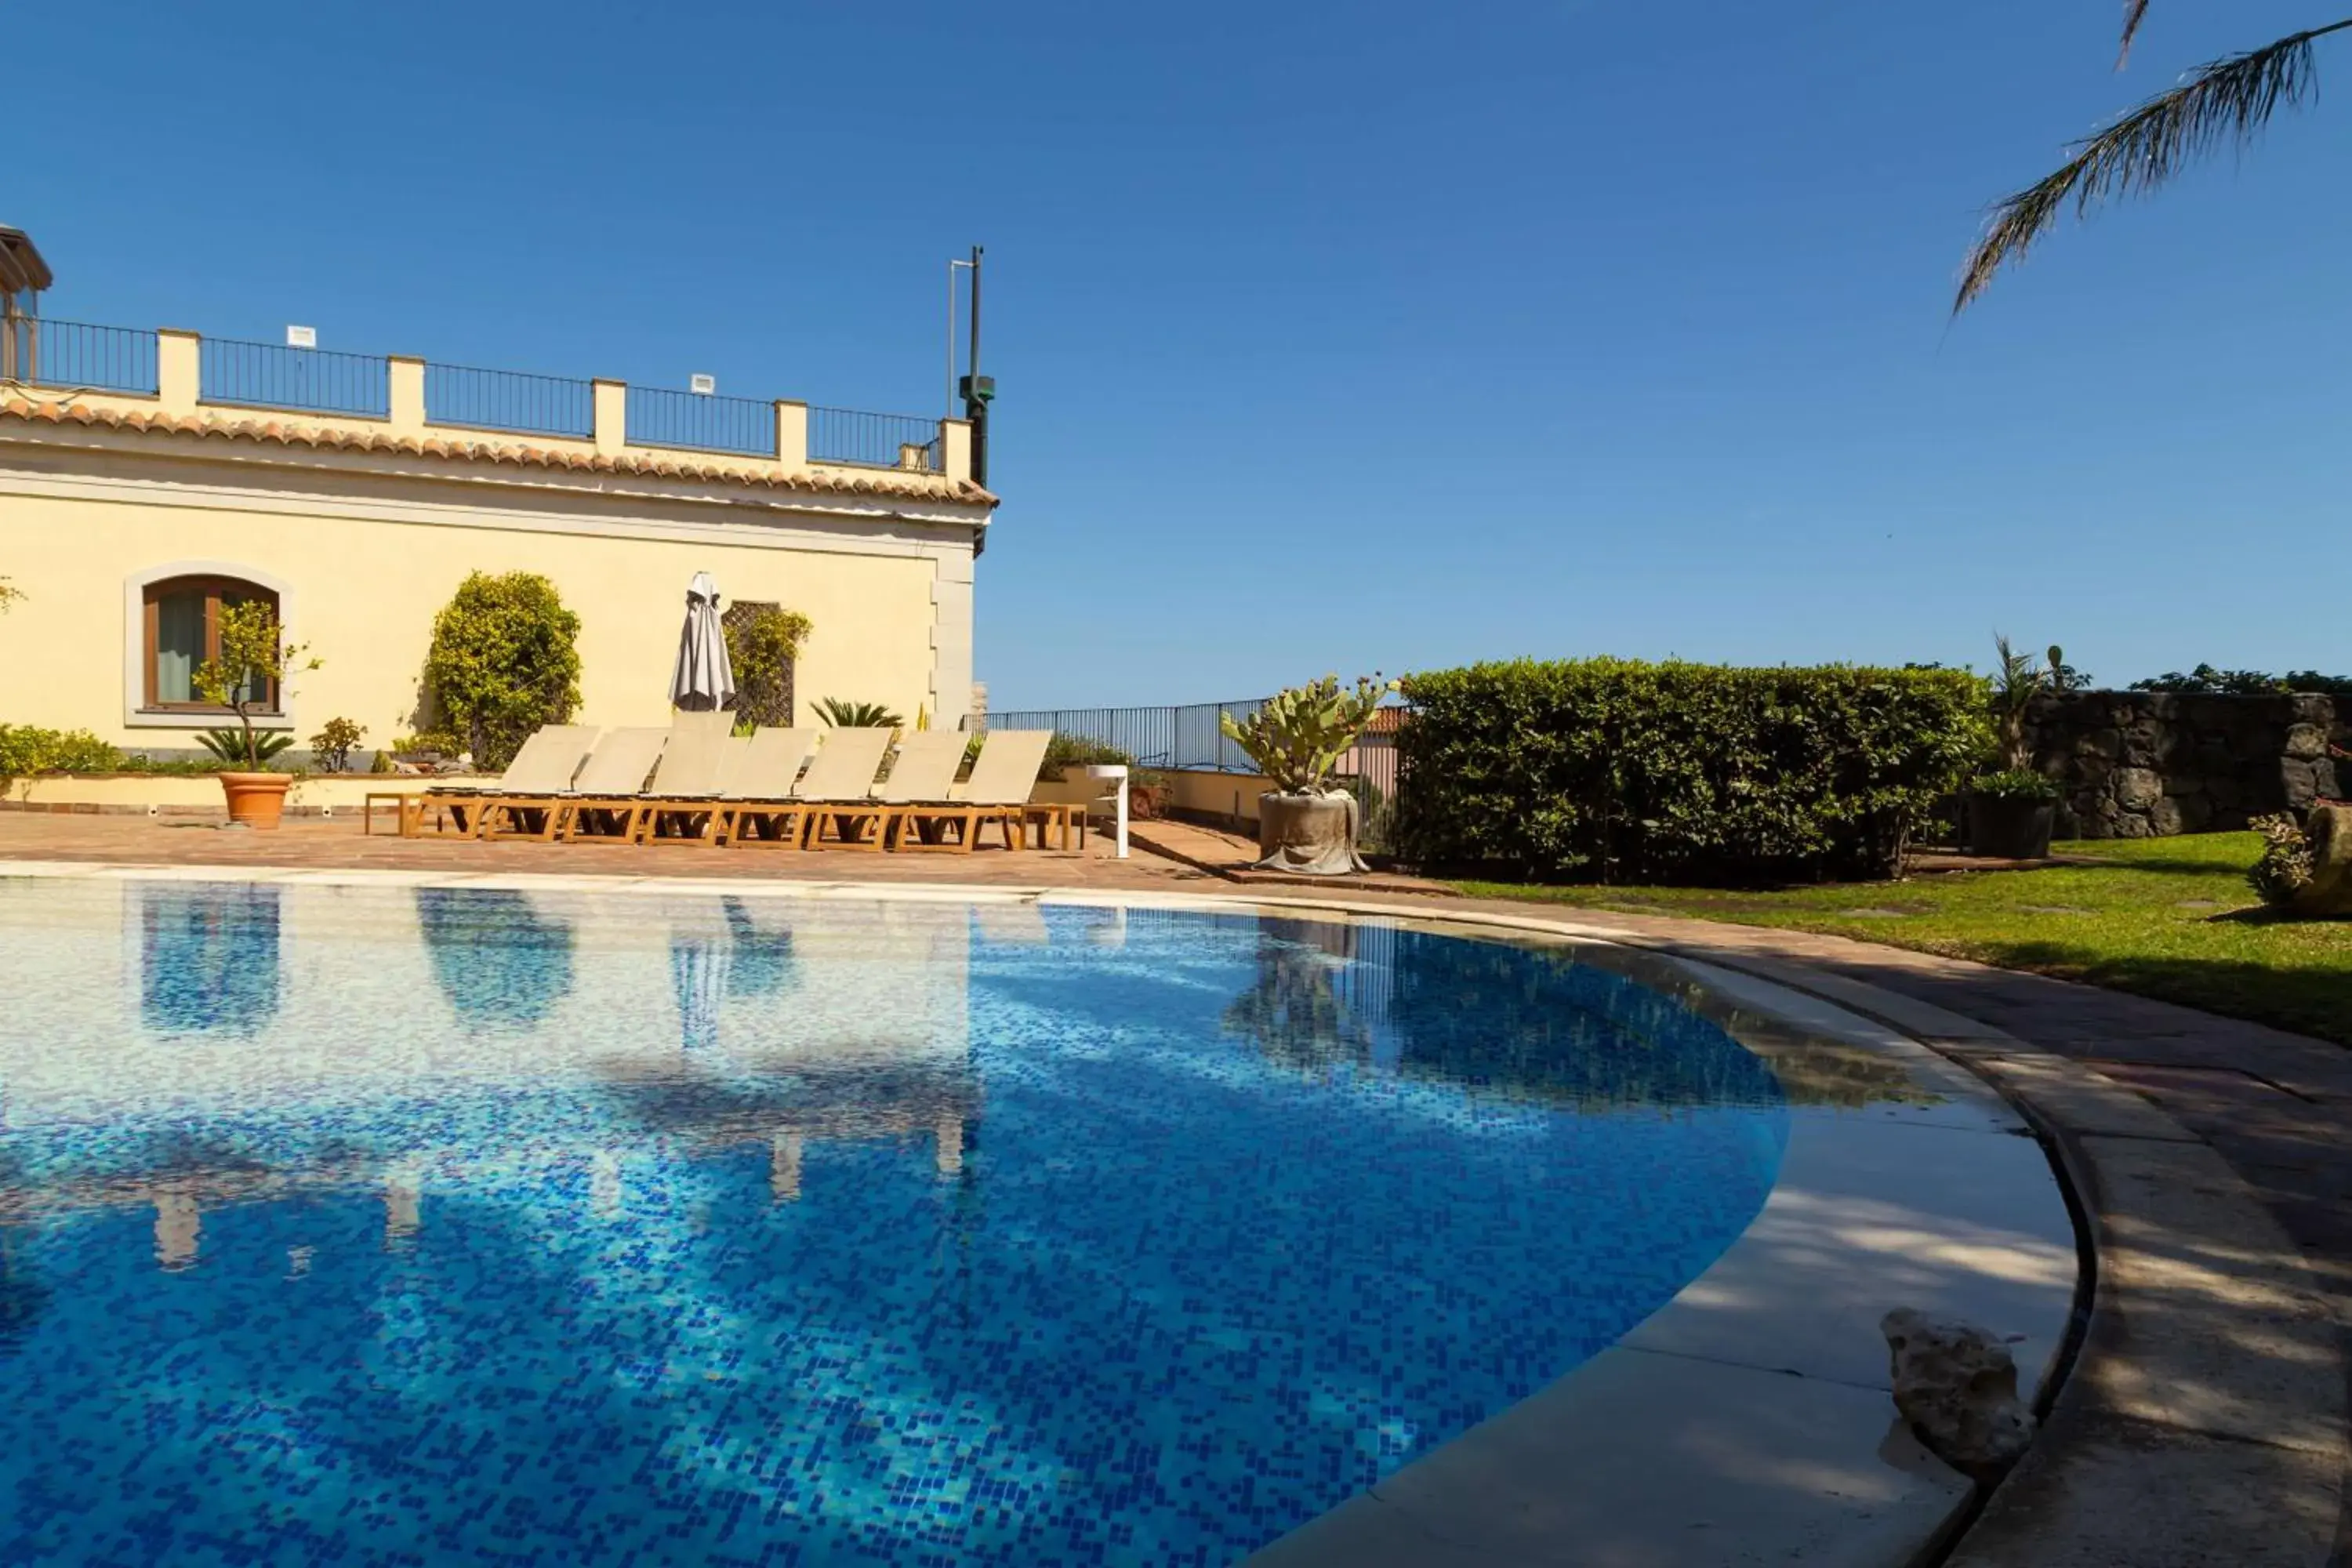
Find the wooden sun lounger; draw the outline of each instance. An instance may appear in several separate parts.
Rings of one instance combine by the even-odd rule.
[[[876,794],[885,809],[875,837],[877,844],[908,849],[954,847],[924,841],[923,826],[914,822],[909,816],[926,804],[947,800],[971,738],[960,731],[925,731],[910,735],[902,742],[889,776]]]
[[[877,773],[895,731],[887,729],[855,727],[828,729],[814,761],[793,792],[793,806],[797,807],[800,847],[819,847],[826,828],[831,827],[840,847],[880,850],[886,817],[873,798]]]
[[[507,829],[497,836],[550,837],[560,825],[560,801],[570,793],[573,780],[601,739],[604,731],[594,726],[545,726],[528,738],[502,775],[478,784],[429,789],[415,798],[414,816],[420,819],[427,808],[443,808],[453,830],[470,837],[488,837],[494,826]]]
[[[715,837],[721,844],[799,847],[805,834],[808,806],[795,796],[802,768],[818,744],[818,731],[814,729],[762,727],[743,743],[721,787]]]
[[[905,806],[899,815],[898,847],[912,849],[974,849],[987,823],[998,823],[1008,849],[1026,843],[1026,823],[1042,811],[1046,815],[1040,824],[1040,847],[1046,822],[1059,820],[1060,834],[1056,847],[1067,848],[1070,806],[1032,805],[1031,800],[1052,734],[1050,731],[990,731],[968,782],[933,802]],[[923,830],[929,825],[940,830],[937,839],[927,841]]]
[[[645,793],[648,775],[655,770],[671,732],[664,727],[627,727],[612,731],[601,741],[577,776],[571,796],[557,806],[558,836],[568,843],[585,838],[635,843],[649,803]]]
[[[575,773],[602,731],[593,726],[545,725],[528,737],[505,772],[499,777],[427,785],[423,791],[371,792],[363,802],[363,830],[372,832],[374,809],[378,802],[391,801],[394,805],[400,837],[417,837],[423,832],[429,814],[434,832],[475,837],[480,827],[483,803],[492,796],[516,792],[545,794],[568,786],[570,773]]]
[[[659,763],[645,793],[646,799],[636,826],[637,842],[691,843],[706,847],[715,846],[723,816],[719,798],[729,767],[749,742],[736,741],[730,735],[734,714],[723,710],[677,713]]]

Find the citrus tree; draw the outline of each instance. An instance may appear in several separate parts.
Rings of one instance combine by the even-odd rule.
[[[258,771],[264,763],[264,748],[252,725],[254,710],[277,706],[273,695],[288,673],[318,668],[321,661],[307,656],[306,646],[286,644],[275,608],[265,600],[250,599],[223,605],[216,623],[216,653],[197,667],[191,682],[205,700],[232,710],[237,718],[236,755],[224,759],[242,762],[248,770]]]

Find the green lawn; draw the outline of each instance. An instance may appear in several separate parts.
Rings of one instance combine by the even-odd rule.
[[[2352,922],[2283,921],[2265,918],[2243,875],[2260,851],[2257,835],[2238,833],[2059,845],[2059,853],[2096,857],[2099,863],[2027,871],[1935,874],[1888,883],[1810,887],[1765,892],[1654,888],[1538,887],[1476,882],[1456,884],[1469,895],[1555,901],[1596,910],[1686,916],[1837,934],[2079,980],[2352,1044]]]

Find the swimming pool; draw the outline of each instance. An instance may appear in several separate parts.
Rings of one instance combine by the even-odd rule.
[[[1225,1563],[1274,1539],[1605,1349],[1715,1261],[1765,1204],[1788,1130],[1774,1071],[1696,1011],[1576,954],[1361,923],[1159,910],[354,886],[0,880],[0,983],[13,1007],[0,1069],[0,1562],[90,1563]]]

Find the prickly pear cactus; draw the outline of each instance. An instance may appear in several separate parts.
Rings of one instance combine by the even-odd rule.
[[[1352,690],[1341,688],[1336,675],[1328,675],[1311,684],[1282,691],[1245,721],[1237,723],[1229,713],[1219,715],[1222,733],[1235,742],[1279,791],[1291,794],[1320,794],[1336,763],[1357,741],[1376,708],[1399,684],[1374,677],[1359,678]]]

